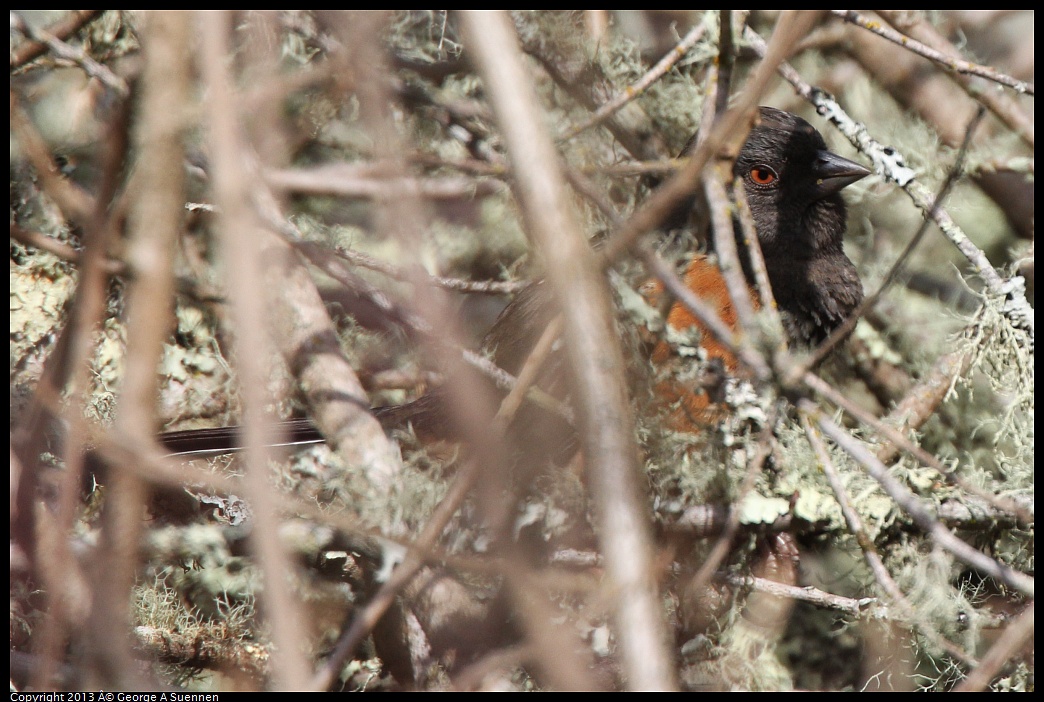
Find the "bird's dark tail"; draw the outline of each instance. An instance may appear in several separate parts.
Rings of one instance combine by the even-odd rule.
[[[374,408],[372,412],[386,431],[411,425],[418,436],[430,439],[440,439],[451,438],[441,393],[432,391],[409,403]],[[162,433],[157,437],[161,445],[173,456],[220,454],[238,451],[244,449],[243,427],[238,425],[211,428],[182,430]],[[324,438],[310,419],[300,418],[277,422],[270,428],[276,440],[273,446],[295,446],[323,442]]]

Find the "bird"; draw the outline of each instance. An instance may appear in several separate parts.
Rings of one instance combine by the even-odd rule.
[[[758,109],[758,118],[734,162],[733,175],[742,180],[766,266],[768,277],[788,342],[796,348],[813,348],[841,326],[863,299],[863,288],[855,266],[843,250],[847,213],[841,190],[871,174],[870,170],[829,150],[820,132],[802,117],[765,105]],[[517,373],[556,309],[541,280],[524,288],[503,310],[481,344],[497,365],[510,373]],[[736,317],[723,275],[711,255],[700,251],[691,256],[684,275],[685,284],[697,295],[714,306],[724,322],[735,328]],[[660,404],[677,406],[673,421],[681,428],[696,431],[706,422],[715,397],[702,386],[658,383],[655,389]],[[410,421],[418,430],[438,432],[445,424],[445,407],[435,390],[409,404],[374,409],[375,415],[387,428]],[[172,454],[227,451],[237,444],[239,431],[235,426],[215,429],[168,432],[158,437]],[[736,372],[737,361],[729,351],[715,340],[683,304],[674,301],[666,316],[666,324],[676,333],[697,327],[706,358],[717,363],[724,374]],[[308,420],[290,420],[282,425],[288,443],[316,443],[323,439]],[[669,344],[661,339],[650,351],[653,364],[666,364],[674,355]],[[742,267],[755,305],[749,261],[740,246]],[[559,389],[569,384],[560,371],[550,373]],[[645,293],[651,298],[661,295],[655,285]],[[694,138],[682,153],[693,148]]]
[[[843,251],[847,212],[841,190],[871,174],[870,170],[829,150],[820,132],[802,117],[764,105],[758,110],[758,120],[734,161],[733,176],[742,180],[777,308],[788,343],[796,349],[812,349],[842,325],[863,300],[863,289],[856,267]],[[686,306],[676,302],[670,309],[665,322],[675,333],[695,327],[701,331],[700,346],[713,371],[703,384],[657,383],[656,391],[660,405],[671,405],[673,429],[695,434],[720,419],[714,389],[720,387],[725,376],[736,372],[737,360],[727,348],[716,340]],[[731,328],[736,328],[737,316],[722,273],[712,257],[699,252],[690,259],[684,275],[685,286],[716,309],[720,318]],[[738,247],[753,307],[759,307],[746,247]],[[674,356],[669,344],[661,338],[652,351],[652,364],[662,367]],[[653,281],[651,298],[660,296],[659,282]],[[695,147],[695,136],[683,150],[683,154]]]

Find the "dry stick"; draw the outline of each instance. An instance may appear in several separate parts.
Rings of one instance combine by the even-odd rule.
[[[345,465],[363,466],[367,478],[376,489],[386,491],[391,489],[401,470],[400,455],[370,411],[370,403],[356,373],[342,352],[335,327],[326,309],[310,272],[290,248],[301,240],[300,234],[283,215],[271,191],[260,185],[254,194],[256,214],[272,234],[282,236],[267,242],[266,258],[278,260],[282,271],[279,293],[270,296],[276,330],[273,335],[298,382],[312,411],[312,417],[324,438],[341,457]],[[391,303],[380,293],[367,298],[381,309],[388,310]],[[325,261],[340,263],[329,255]]]
[[[559,143],[567,141],[590,128],[599,124],[615,113],[625,105],[641,96],[650,86],[669,71],[702,37],[706,31],[706,24],[702,23],[695,26],[654,66],[644,75],[613,98],[602,104],[599,108],[580,124],[568,129],[556,139]]]
[[[530,284],[530,281],[466,280],[433,275],[429,278],[432,285],[451,291],[474,294],[507,295],[516,293]],[[378,272],[394,280],[405,281],[411,276],[401,268],[361,252],[349,250],[339,246],[334,246],[333,251],[336,255],[358,266]]]
[[[906,394],[882,420],[885,425],[894,427],[897,431],[915,430],[920,427],[932,416],[948,395],[958,379],[966,374],[976,353],[966,348],[957,350],[939,357],[928,372]],[[899,444],[886,437],[889,442],[882,445],[877,452],[877,458],[888,465],[897,456],[900,448]]]
[[[1019,136],[1030,148],[1034,148],[1034,122],[1032,117],[1025,113],[1012,96],[1000,91],[993,90],[991,85],[984,90],[968,75],[949,72],[948,77],[960,86],[968,95],[991,111],[997,118]],[[924,44],[931,44],[938,50],[955,58],[960,58],[960,52],[934,28],[925,21],[914,18],[909,12],[890,10],[880,10],[879,14],[892,25],[902,29],[908,34],[920,39]]]
[[[52,53],[59,58],[67,60],[82,68],[88,75],[98,80],[122,98],[126,98],[129,94],[129,88],[125,80],[114,73],[106,66],[97,62],[82,49],[68,44],[44,29],[34,29],[30,24],[25,22],[17,13],[12,11],[10,15],[12,28],[16,29],[30,39],[46,44]]]
[[[1029,641],[1032,649],[1032,640],[1034,632],[1034,602],[1030,602],[1016,620],[1006,627],[1004,632],[982,658],[979,667],[973,671],[959,684],[953,688],[952,692],[978,692],[986,689],[993,678],[1002,670],[1012,662]]]
[[[741,231],[758,292],[761,312],[768,316],[771,333],[777,338],[782,349],[786,349],[787,341],[768,275],[767,268],[751,211],[746,196],[742,178],[738,177],[733,181],[733,193]]]
[[[97,17],[101,14],[104,10],[73,10],[57,21],[47,27],[46,32],[56,39],[64,40]],[[12,48],[10,54],[10,68],[15,69],[43,54],[48,49],[48,44],[42,41],[26,41]],[[12,11],[12,25],[15,21],[14,16],[16,12]],[[22,21],[19,16],[18,21]]]
[[[517,191],[532,236],[543,254],[549,281],[562,305],[568,359],[577,381],[584,450],[598,508],[599,535],[606,558],[608,581],[614,597],[613,610],[624,675],[630,689],[673,689],[675,684],[662,613],[653,572],[652,539],[638,477],[637,454],[633,443],[634,423],[628,403],[623,371],[624,359],[615,335],[609,298],[598,266],[564,197],[565,187],[552,141],[541,127],[543,120],[510,23],[505,13],[465,12],[460,17],[509,150]]]
[[[479,468],[488,476],[483,488],[497,494],[505,489],[502,462],[502,429],[497,423],[483,431],[493,413],[490,405],[493,399],[487,388],[462,371],[458,380],[447,387],[451,412],[463,431],[471,453],[464,471],[452,487],[451,492],[441,503],[418,543],[424,551],[411,553],[343,635],[333,655],[313,678],[313,686],[320,688],[332,681],[344,659],[377,621],[379,616],[394,600],[395,594],[411,580],[461,502],[475,483]],[[358,90],[361,115],[375,145],[376,156],[387,161],[396,174],[406,173],[404,151],[392,123],[393,97],[385,79],[383,48],[376,43],[384,21],[383,15],[359,13],[344,23],[347,43],[353,50],[351,69],[361,76]],[[426,277],[419,274],[412,279],[419,292],[416,298],[416,308],[426,327],[439,330],[449,338],[450,344],[433,343],[432,348],[441,363],[450,370],[461,365],[459,356],[452,348],[459,338],[458,324],[442,298],[432,288],[425,289]],[[377,210],[379,229],[408,243],[426,228],[420,204],[415,198],[404,198],[392,208],[389,202]]]
[[[618,93],[616,85],[608,78],[597,63],[593,63],[583,52],[566,48],[566,42],[559,42],[547,32],[536,26],[526,13],[513,14],[519,36],[523,37],[523,50],[542,65],[555,83],[577,102],[592,111]],[[629,102],[604,122],[604,128],[634,157],[646,160],[655,160],[668,156],[668,149],[649,116],[637,102]]]
[[[102,149],[102,182],[96,200],[62,178],[42,138],[21,109],[13,92],[10,122],[26,156],[36,169],[43,191],[56,202],[65,218],[82,226],[85,232],[81,270],[70,318],[47,362],[29,405],[12,434],[12,443],[24,466],[36,466],[44,446],[44,434],[61,413],[59,396],[68,389],[70,398],[64,449],[64,471],[56,518],[36,522],[35,504],[38,498],[35,487],[37,471],[30,469],[19,482],[18,517],[12,524],[12,533],[31,539],[37,528],[54,534],[55,549],[45,555],[29,543],[38,572],[48,594],[58,606],[44,605],[49,614],[44,619],[37,642],[42,664],[35,668],[31,684],[36,689],[52,689],[51,677],[64,644],[62,627],[72,624],[73,629],[82,629],[83,621],[73,616],[81,602],[75,590],[87,587],[71,555],[64,535],[70,533],[80,508],[84,444],[88,433],[82,413],[90,370],[88,361],[95,348],[93,334],[105,314],[107,284],[106,253],[115,235],[113,221],[108,208],[116,192],[126,149],[127,114],[121,108],[107,135],[107,148]],[[80,613],[85,616],[89,607],[85,593]],[[64,565],[62,573],[54,573],[50,566],[57,563]]]
[[[173,322],[173,260],[183,214],[184,170],[168,166],[183,158],[182,126],[177,114],[189,96],[188,46],[190,33],[187,16],[178,13],[160,12],[149,16],[144,33],[144,68],[140,119],[135,139],[142,159],[136,175],[140,187],[130,213],[129,229],[131,238],[127,264],[135,274],[128,291],[126,367],[111,435],[117,442],[132,446],[147,446],[154,441],[159,377],[156,372]],[[91,656],[103,685],[121,688],[142,686],[134,671],[127,635],[130,629],[128,604],[137,571],[138,551],[146,493],[144,481],[131,473],[116,470],[109,481],[101,528],[101,557],[96,578],[94,607],[91,620]]]
[[[76,262],[81,259],[81,253],[66,243],[37,231],[23,229],[12,221],[10,225],[10,238],[28,246],[48,252],[65,261]]]
[[[976,661],[966,651],[946,639],[928,622],[918,615],[898,585],[891,576],[876,549],[873,540],[867,532],[857,511],[849,498],[841,477],[833,463],[822,439],[810,422],[807,413],[801,412],[801,423],[807,438],[819,462],[819,467],[824,473],[837,501],[850,532],[856,538],[867,564],[877,581],[892,600],[905,619],[915,624],[930,641],[952,656],[969,665],[975,665]]]
[[[238,115],[233,102],[235,91],[227,68],[230,49],[228,39],[232,26],[230,13],[198,14],[197,19],[202,40],[202,70],[210,98],[207,102],[212,158],[212,181],[216,200],[221,208],[217,221],[223,234],[223,251],[230,277],[230,291],[233,301],[232,313],[236,323],[237,360],[245,418],[244,429],[246,474],[243,482],[255,517],[249,538],[265,581],[265,591],[261,606],[273,628],[273,640],[280,654],[271,661],[274,684],[277,689],[302,689],[306,682],[307,661],[304,655],[304,633],[301,627],[302,618],[287,578],[288,556],[277,537],[277,513],[272,488],[267,479],[267,434],[263,417],[267,341],[264,331],[265,310],[258,234],[261,230],[253,209],[243,162],[247,149],[240,132]]]
[[[810,586],[795,586],[764,578],[731,574],[726,574],[724,580],[730,585],[739,589],[745,589],[808,603],[821,608],[837,611],[853,617],[862,616],[869,611],[872,617],[879,618],[886,615],[887,608],[879,603],[877,598],[870,597],[855,599],[826,592]]]
[[[951,53],[945,53],[898,32],[853,10],[833,10],[832,13],[848,22],[863,28],[912,52],[939,64],[948,70],[958,73],[976,75],[1009,87],[1022,94],[1034,95],[1034,85],[1014,78],[1002,73],[991,67],[973,63]],[[887,16],[886,12],[881,16]]]
[[[762,366],[767,365],[761,355],[759,343],[750,343],[759,341],[759,333],[754,318],[754,310],[746,280],[741,267],[733,224],[732,209],[724,183],[732,179],[725,176],[726,171],[731,172],[731,165],[726,162],[719,162],[710,174],[704,177],[703,184],[710,210],[714,243],[719,265],[737,318],[740,333],[739,344],[752,348],[752,353],[759,357],[758,364]]]
[[[476,180],[471,178],[455,177],[421,178],[409,176],[405,177],[390,177],[375,173],[367,173],[362,169],[350,163],[315,167],[307,169],[299,168],[267,169],[264,173],[265,180],[275,189],[314,195],[325,195],[352,198],[366,198],[393,201],[400,197],[421,197],[433,200],[453,200],[478,198],[503,193],[507,187],[499,181],[491,179]]]
[[[732,10],[719,10],[719,46],[718,59],[713,68],[717,90],[713,101],[714,109],[714,115],[720,115],[725,113],[728,103],[736,51],[733,31]],[[750,11],[737,11],[738,26],[743,26]]]
[[[928,507],[896,479],[868,448],[826,417],[820,409],[807,399],[801,399],[798,407],[808,414],[835,443],[854,458],[881,486],[885,491],[937,545],[953,554],[957,559],[983,574],[993,578],[999,582],[1028,596],[1033,597],[1033,578],[1015,570],[982,553],[957,537],[942,525]]]

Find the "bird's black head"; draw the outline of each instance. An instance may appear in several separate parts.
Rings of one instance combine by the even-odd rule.
[[[819,254],[841,252],[846,213],[840,189],[870,174],[868,169],[829,151],[820,133],[809,123],[797,116],[774,108],[760,107],[760,123],[753,128],[735,163],[734,173],[742,178],[762,246],[768,259],[777,253],[787,258],[812,258]]]
[[[753,128],[735,163],[734,173],[743,180],[773,292],[787,333],[792,342],[806,346],[818,344],[845,320],[863,299],[862,286],[855,268],[843,251],[843,238],[846,226],[846,209],[840,190],[871,173],[865,167],[830,152],[818,131],[802,118],[773,108],[760,107],[760,123]]]

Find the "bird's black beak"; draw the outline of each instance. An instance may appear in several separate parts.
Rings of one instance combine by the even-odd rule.
[[[837,192],[849,185],[871,174],[870,170],[859,164],[826,150],[820,150],[817,156],[814,173],[816,178],[816,193],[821,198]]]

